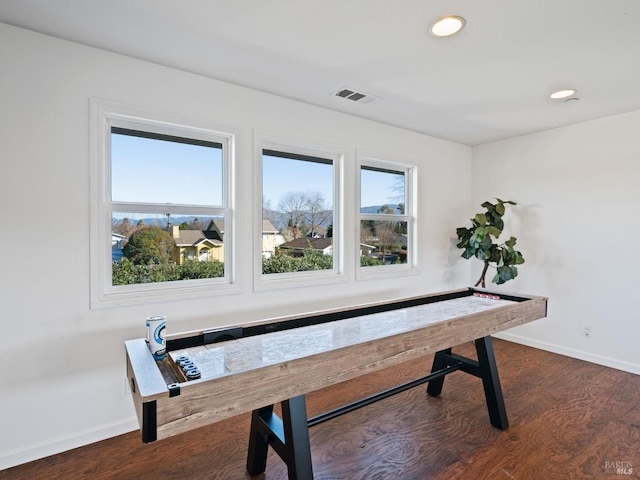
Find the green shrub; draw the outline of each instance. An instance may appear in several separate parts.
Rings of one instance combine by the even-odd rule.
[[[319,270],[329,270],[333,268],[333,259],[331,255],[325,255],[312,249],[306,249],[301,257],[296,257],[285,254],[276,255],[269,258],[263,258],[262,267],[263,274],[293,272]]]
[[[125,257],[119,262],[113,262],[112,267],[112,285],[124,285],[157,282],[166,282],[171,281],[220,277],[224,276],[224,263],[216,261],[199,262],[195,260],[188,260],[182,265],[166,263],[153,265],[136,265]]]

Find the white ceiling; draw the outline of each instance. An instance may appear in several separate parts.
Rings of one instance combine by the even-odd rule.
[[[640,0],[171,0],[0,0],[0,21],[115,52],[435,136],[469,145],[475,145],[615,114],[640,109]],[[452,38],[433,38],[428,32],[429,24],[446,13],[464,16],[467,28]],[[332,95],[346,86],[378,98],[369,104],[361,104]],[[552,101],[548,96],[554,89],[576,87],[579,101]]]

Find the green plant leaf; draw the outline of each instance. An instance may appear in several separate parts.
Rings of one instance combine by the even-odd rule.
[[[466,228],[462,227],[460,227],[456,229],[456,233],[458,237],[459,238],[463,238],[471,235],[471,229]]]
[[[489,261],[494,263],[499,262],[502,257],[501,256],[501,251],[499,248],[495,248],[495,246],[493,247],[491,251],[491,256],[489,259]]]
[[[485,233],[484,229],[478,228],[471,236],[469,240],[469,244],[473,246],[478,247],[487,239],[489,238]],[[489,241],[490,243],[490,238]]]
[[[461,256],[466,259],[469,259],[474,256],[475,250],[476,249],[468,248],[462,253],[462,255]]]
[[[480,260],[484,261],[489,259],[491,255],[491,254],[489,251],[480,249],[478,251],[477,249],[475,256]]]
[[[503,266],[498,268],[496,274],[492,280],[492,282],[498,284],[502,284],[508,281],[513,279],[517,276],[518,272],[516,267],[510,266]]]
[[[487,222],[487,218],[486,215],[482,213],[479,213],[475,215],[474,219],[476,223],[480,226],[484,226]]]
[[[487,235],[488,236],[484,236],[481,242],[480,246],[484,249],[490,249],[493,244],[490,237]]]
[[[493,237],[498,238],[502,232],[502,230],[492,225],[491,225],[486,228],[486,229],[489,234],[495,236]]]

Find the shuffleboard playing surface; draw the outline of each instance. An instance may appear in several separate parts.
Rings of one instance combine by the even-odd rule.
[[[378,340],[401,333],[419,329],[438,322],[445,322],[450,319],[486,311],[515,303],[509,300],[485,298],[474,296],[466,296],[445,301],[366,315],[315,325],[211,344],[176,350],[169,353],[172,361],[182,356],[186,356],[196,364],[200,371],[202,380],[236,374],[245,371],[343,348],[366,342]]]

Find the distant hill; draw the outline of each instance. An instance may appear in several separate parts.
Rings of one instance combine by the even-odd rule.
[[[280,230],[287,226],[287,219],[286,215],[281,212],[274,210],[266,210],[265,213],[266,217],[271,221],[274,226]],[[382,205],[377,205],[375,206],[369,206],[361,208],[361,213],[370,214],[377,214],[382,207]],[[387,206],[395,211],[398,211],[399,204],[385,204]],[[327,225],[322,226],[326,227],[333,224],[333,219],[331,215]]]
[[[134,216],[127,217],[131,224],[135,225],[141,222],[146,225],[154,226],[158,226],[162,228],[166,228],[167,222],[166,217],[156,218],[144,217]],[[193,221],[197,218],[201,223],[207,224],[214,218],[220,218],[218,217],[192,215],[194,216],[171,216],[170,221],[171,225],[176,226],[180,225],[183,223],[189,223]],[[122,220],[119,218],[118,222]]]
[[[276,228],[280,230],[287,226],[287,219],[285,214],[275,210],[267,210],[266,214]],[[193,221],[197,218],[201,222],[207,224],[214,217],[208,216],[171,216],[170,221],[172,225],[177,226],[183,223],[189,223]],[[142,217],[136,218],[132,216],[129,219],[131,223],[135,225],[140,221],[146,225],[151,225],[158,226],[162,228],[166,227],[166,217],[156,218]],[[376,206],[369,206],[361,208],[361,213],[370,214],[377,214],[382,207],[380,204]],[[386,204],[386,206],[396,211],[398,210],[398,204]],[[326,225],[322,226],[327,227],[333,223],[332,216]]]
[[[370,214],[374,214],[379,213],[379,211],[383,206],[384,205],[379,205],[377,206],[372,206],[362,207],[361,209],[361,213]],[[384,204],[388,207],[394,210],[394,212],[398,212],[399,210],[399,204]]]

